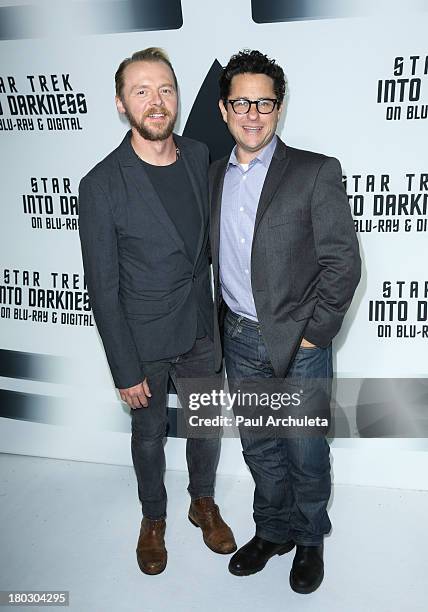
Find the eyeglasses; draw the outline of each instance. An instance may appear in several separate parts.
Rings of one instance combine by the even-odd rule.
[[[270,99],[266,98],[257,100],[250,100],[243,98],[239,99],[233,99],[225,100],[225,102],[230,104],[232,108],[235,113],[240,115],[247,114],[250,110],[251,106],[254,104],[257,110],[260,114],[267,114],[272,113],[279,100],[275,99]]]

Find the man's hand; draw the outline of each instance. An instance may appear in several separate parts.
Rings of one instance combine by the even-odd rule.
[[[126,402],[128,406],[132,409],[137,409],[143,407],[148,408],[148,398],[152,396],[150,390],[146,377],[143,382],[136,385],[132,387],[125,389],[119,389],[119,391],[122,401]]]
[[[301,342],[300,347],[305,348],[317,348],[316,345],[313,344],[308,341],[304,338],[303,338]]]

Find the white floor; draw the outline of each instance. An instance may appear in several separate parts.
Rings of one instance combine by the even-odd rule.
[[[167,531],[168,567],[162,575],[151,577],[143,575],[138,569],[134,552],[139,529],[140,514],[132,468],[2,454],[0,458],[0,590],[70,590],[70,608],[74,612],[165,612],[195,611],[204,612],[230,610],[237,612],[283,611],[360,612],[412,612],[428,610],[428,492],[359,487],[335,486],[329,515],[335,528],[325,542],[325,579],[319,590],[310,595],[299,595],[291,591],[288,582],[293,553],[272,559],[260,574],[243,578],[233,577],[227,570],[228,556],[216,555],[203,545],[200,532],[187,519],[188,500],[186,473],[169,471],[166,478],[169,500]],[[254,529],[251,516],[252,484],[250,478],[218,476],[216,496],[224,515],[234,530],[239,546],[252,537]],[[44,610],[48,608],[15,606],[13,610]]]

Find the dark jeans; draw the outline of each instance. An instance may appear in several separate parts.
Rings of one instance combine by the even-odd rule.
[[[165,518],[167,498],[164,482],[165,461],[164,442],[168,420],[167,409],[167,392],[169,376],[174,381],[181,404],[186,400],[179,378],[203,378],[207,379],[215,377],[213,345],[212,341],[207,337],[197,339],[190,352],[172,358],[144,363],[143,365],[152,396],[149,400],[149,407],[131,410],[132,420],[132,431],[131,446],[133,462],[138,482],[138,491],[144,516],[152,519]],[[189,476],[188,490],[192,499],[214,495],[214,483],[219,454],[220,442],[219,437],[204,439],[187,439],[186,454]]]
[[[329,447],[325,437],[286,437],[274,431],[258,436],[240,432],[244,458],[255,481],[253,513],[257,535],[271,542],[283,543],[290,539],[297,544],[309,546],[321,544],[324,535],[330,531],[331,525],[327,513],[327,506],[331,491]],[[258,323],[237,315],[229,310],[225,318],[224,347],[227,377],[231,388],[235,390],[241,381],[250,378],[274,378],[275,374],[271,365]],[[299,348],[286,378],[297,379],[320,379],[321,383],[326,385],[326,393],[330,394],[330,382],[332,375],[332,354],[331,345],[327,348]]]

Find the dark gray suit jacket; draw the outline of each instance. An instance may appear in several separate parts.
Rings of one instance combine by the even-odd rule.
[[[129,131],[120,146],[92,169],[82,180],[79,187],[80,231],[85,277],[96,324],[102,340],[115,384],[119,388],[127,388],[141,382],[144,376],[142,362],[175,356],[191,350],[196,336],[198,307],[205,327],[211,337],[213,332],[213,306],[209,272],[208,245],[208,148],[203,144],[174,134],[196,196],[200,215],[200,232],[195,262],[190,260],[183,241],[156,193],[140,161],[132,149]]]
[[[252,247],[251,270],[252,289],[258,318],[271,362],[277,376],[284,377],[303,337],[318,346],[327,347],[339,330],[360,278],[360,261],[358,244],[348,201],[342,181],[341,167],[336,159],[319,154],[288,147],[279,139],[265,180],[257,210]],[[214,332],[217,370],[221,367],[222,351],[221,346],[223,305],[219,283],[219,251],[221,203],[224,177],[228,161],[228,157],[213,163],[210,169],[211,225],[211,246],[214,280],[215,302],[218,314]]]

